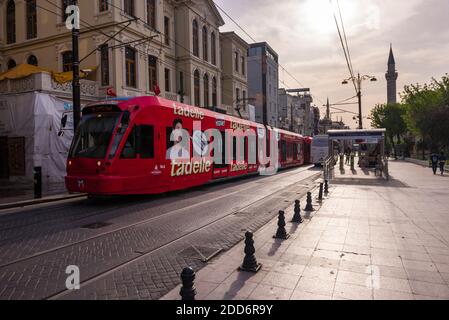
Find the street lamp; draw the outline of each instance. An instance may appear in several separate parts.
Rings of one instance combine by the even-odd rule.
[[[356,88],[358,100],[359,110],[359,117],[358,115],[359,121],[359,129],[363,129],[362,120],[362,113],[361,92],[361,87],[362,81],[366,80],[370,80],[372,82],[376,82],[377,78],[373,76],[367,75],[360,76],[359,72],[357,76],[358,77],[351,77],[347,79],[343,80],[342,84],[344,85],[348,84],[348,80],[355,81],[356,83]]]

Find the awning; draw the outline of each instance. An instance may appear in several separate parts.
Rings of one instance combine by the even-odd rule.
[[[73,74],[71,71],[67,72],[56,72],[49,69],[27,64],[20,64],[15,67],[5,72],[0,74],[0,81],[7,79],[12,80],[17,79],[24,78],[36,73],[46,72],[51,73],[53,80],[58,83],[64,83],[69,82],[73,80]],[[96,65],[95,67],[81,68],[87,72],[80,71],[80,78],[85,78],[97,69]],[[88,72],[85,70],[89,70]]]

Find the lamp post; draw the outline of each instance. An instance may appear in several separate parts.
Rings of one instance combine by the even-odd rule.
[[[347,79],[343,80],[342,84],[348,84],[348,80],[355,81],[356,83],[356,88],[358,101],[359,115],[358,114],[359,122],[359,129],[363,129],[362,118],[362,103],[361,98],[362,96],[361,91],[361,87],[362,81],[367,80],[371,80],[369,81],[373,82],[377,81],[376,77],[368,75],[364,75],[362,76],[358,73],[357,77],[351,77]]]

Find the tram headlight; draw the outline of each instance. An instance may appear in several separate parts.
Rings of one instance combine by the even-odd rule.
[[[97,166],[100,167],[102,163],[100,162],[102,161],[97,161]]]
[[[72,161],[68,161],[68,165],[71,166],[72,165]]]

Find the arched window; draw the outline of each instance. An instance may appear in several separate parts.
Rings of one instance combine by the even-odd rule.
[[[242,54],[241,59],[241,71],[244,76],[245,74],[246,65],[245,61],[245,58]]]
[[[210,107],[209,100],[209,79],[207,74],[205,74],[203,78],[204,92],[204,106],[205,108],[209,108]]]
[[[198,70],[195,70],[194,75],[194,105],[196,106],[200,106],[200,75]]]
[[[15,43],[16,41],[16,36],[15,15],[15,4],[14,0],[8,0],[7,5],[6,21],[7,35],[7,44]]]
[[[32,55],[30,55],[27,60],[27,63],[31,65],[38,66],[38,61],[36,56]]]
[[[239,55],[237,51],[235,52],[234,53],[234,59],[235,71],[238,72],[239,72]]]
[[[216,65],[216,39],[215,34],[213,31],[211,34],[211,63],[214,65]]]
[[[203,60],[208,61],[208,33],[207,28],[205,25],[202,30],[202,34],[203,52]]]
[[[26,14],[27,34],[27,39],[32,39],[37,37],[37,25],[36,4],[36,0],[27,0],[26,3]]]
[[[11,59],[9,60],[7,65],[8,69],[9,70],[16,67],[16,63],[15,60]]]
[[[153,28],[154,30],[156,27],[156,4],[155,0],[147,0],[147,24]]]
[[[217,106],[217,82],[215,77],[213,77],[212,80],[212,106]]]
[[[199,33],[197,20],[196,22],[195,18],[192,23],[192,27],[193,45],[193,54],[198,57],[199,57],[199,37],[198,33]]]
[[[137,61],[136,60],[137,56],[136,54],[136,50],[132,48],[127,46],[126,48],[125,46],[125,58],[126,80],[126,86],[131,87],[137,87],[137,80],[136,69],[137,71],[136,65]]]

